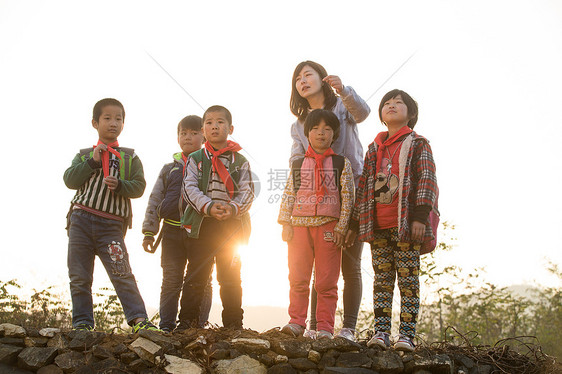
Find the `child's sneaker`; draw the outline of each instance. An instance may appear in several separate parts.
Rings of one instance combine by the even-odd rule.
[[[137,333],[140,330],[160,331],[162,330],[160,330],[147,319],[145,319],[133,325],[132,328],[133,333]]]
[[[318,340],[323,339],[333,339],[333,337],[332,333],[329,332],[324,330],[319,330],[317,333],[317,338]]]
[[[389,348],[391,344],[390,343],[389,333],[379,331],[371,338],[367,344],[368,347],[378,346],[385,350]]]
[[[94,327],[90,325],[85,323],[82,323],[77,325],[72,329],[75,331],[94,331]]]
[[[412,338],[409,337],[401,334],[399,338],[395,344],[394,345],[394,349],[400,351],[411,352],[415,350],[415,347],[413,343]]]
[[[355,332],[353,329],[343,327],[336,336],[337,337],[341,337],[353,342],[356,342]]]
[[[290,323],[286,325],[281,329],[281,332],[294,337],[298,337],[303,335],[305,328],[297,324],[291,323]]]
[[[313,340],[316,340],[317,338],[317,331],[315,330],[305,330],[303,336],[309,338]]]

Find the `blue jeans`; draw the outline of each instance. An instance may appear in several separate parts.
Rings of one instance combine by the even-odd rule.
[[[68,264],[72,305],[72,322],[74,327],[84,323],[94,327],[92,291],[93,274],[95,255],[99,257],[105,268],[120,301],[128,323],[131,324],[133,320],[140,317],[147,318],[145,306],[137,286],[135,278],[131,271],[127,252],[123,237],[123,223],[118,221],[104,218],[82,210],[74,210],[70,218],[68,256]]]
[[[185,229],[179,228],[164,224],[162,228],[162,251],[161,264],[163,275],[160,299],[160,322],[159,326],[161,329],[174,330],[176,326],[176,320],[178,316],[178,304],[181,291],[183,287],[188,257],[189,246],[191,241],[188,237]],[[207,322],[212,302],[212,292],[211,279],[210,277],[203,296],[199,319],[199,326],[202,327]]]

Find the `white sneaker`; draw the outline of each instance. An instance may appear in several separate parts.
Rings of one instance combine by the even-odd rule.
[[[312,339],[312,340],[316,340],[317,338],[317,331],[315,330],[306,330],[303,335],[305,337]]]
[[[337,337],[341,337],[353,342],[356,342],[355,332],[353,329],[343,327],[336,336]]]
[[[404,335],[400,335],[398,340],[397,341],[394,345],[394,349],[400,351],[411,352],[415,350],[415,347],[412,341],[412,339]]]
[[[333,337],[332,333],[329,332],[324,330],[319,330],[317,333],[317,338],[318,340],[323,339],[333,339]]]
[[[389,348],[391,344],[390,343],[390,337],[389,333],[385,332],[381,332],[379,331],[371,338],[367,344],[368,347],[377,346],[385,350]]]

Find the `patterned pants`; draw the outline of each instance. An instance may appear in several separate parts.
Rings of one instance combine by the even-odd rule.
[[[375,240],[371,243],[372,263],[375,274],[373,297],[373,301],[375,320],[375,331],[390,332],[391,328],[393,291],[397,273],[398,275],[398,286],[401,297],[399,333],[414,338],[416,322],[419,309],[419,285],[420,245],[411,243],[399,242],[396,228],[381,230],[377,230],[375,234]]]

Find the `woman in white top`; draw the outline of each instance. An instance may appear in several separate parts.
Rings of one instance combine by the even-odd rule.
[[[340,78],[334,75],[328,75],[324,67],[314,61],[303,61],[296,66],[292,79],[292,89],[290,101],[291,112],[298,118],[291,126],[291,133],[293,140],[290,162],[303,157],[308,147],[308,141],[304,133],[304,122],[309,112],[315,109],[324,109],[331,110],[338,118],[340,122],[340,131],[338,139],[331,145],[334,152],[348,158],[352,167],[356,187],[363,168],[363,150],[358,135],[357,124],[365,120],[370,113],[370,109],[366,102],[349,86],[344,86]],[[345,250],[342,256],[342,272],[344,280],[343,302],[344,308],[344,321],[343,326],[338,335],[355,342],[355,328],[362,295],[361,262],[362,243],[356,242]],[[310,328],[306,334],[311,337],[315,337],[316,323],[315,313],[316,305],[316,293],[313,287],[311,299],[311,315]]]

